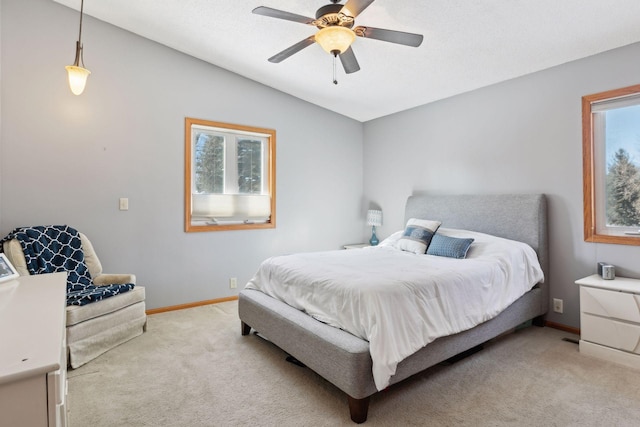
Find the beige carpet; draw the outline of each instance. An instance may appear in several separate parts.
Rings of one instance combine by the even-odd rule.
[[[241,336],[236,301],[149,316],[147,333],[69,373],[69,422],[72,427],[128,426],[351,426],[345,395],[309,370],[286,362],[282,351],[256,335]],[[577,345],[563,340],[574,335],[548,328],[529,327],[487,344],[484,350],[451,366],[438,366],[372,397],[367,426],[640,426],[640,372],[581,355]]]

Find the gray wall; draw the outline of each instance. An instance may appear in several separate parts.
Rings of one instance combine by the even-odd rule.
[[[234,295],[238,291],[229,289],[229,277],[237,277],[239,289],[249,280],[261,261],[269,256],[289,252],[340,248],[342,244],[360,241],[366,232],[362,202],[362,124],[289,96],[97,20],[84,16],[83,35],[85,65],[92,71],[84,94],[76,98],[67,87],[64,66],[73,62],[80,14],[49,0],[2,0],[1,29],[2,51],[0,169],[0,233],[2,237],[16,226],[66,223],[86,233],[93,242],[106,272],[133,272],[147,289],[147,307],[154,308]],[[191,233],[183,232],[184,116],[276,129],[277,135],[277,229]],[[130,210],[118,211],[118,198],[129,197]]]
[[[384,225],[379,229],[382,238],[403,227],[403,205],[407,196],[416,191],[438,193],[486,193],[541,192],[549,196],[551,297],[564,299],[564,314],[549,313],[547,320],[579,328],[579,292],[574,280],[594,273],[597,260],[615,264],[617,275],[640,278],[640,247],[584,243],[583,235],[581,96],[638,83],[638,71],[640,67],[640,44],[635,44],[420,107],[365,123],[364,172],[364,203],[379,204],[384,212]]]

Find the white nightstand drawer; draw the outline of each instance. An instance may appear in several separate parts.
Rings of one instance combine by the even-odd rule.
[[[633,294],[582,286],[580,288],[580,304],[582,312],[591,314],[640,323],[640,296]]]
[[[633,324],[582,313],[581,316],[581,339],[590,342],[607,346],[633,353],[640,354],[640,325]]]

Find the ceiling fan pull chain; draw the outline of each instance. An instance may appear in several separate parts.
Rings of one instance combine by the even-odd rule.
[[[337,54],[334,54],[333,59],[333,81],[334,85],[337,85],[338,83],[336,76],[336,66]]]

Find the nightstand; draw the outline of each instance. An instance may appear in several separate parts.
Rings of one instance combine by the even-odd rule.
[[[362,248],[372,246],[368,243],[359,243],[355,244],[348,244],[343,246],[344,249],[360,249]]]
[[[640,369],[640,280],[620,277],[610,280],[604,280],[597,274],[575,281],[580,287],[580,311],[581,337],[579,345],[580,351],[587,355],[604,359],[635,368]]]

